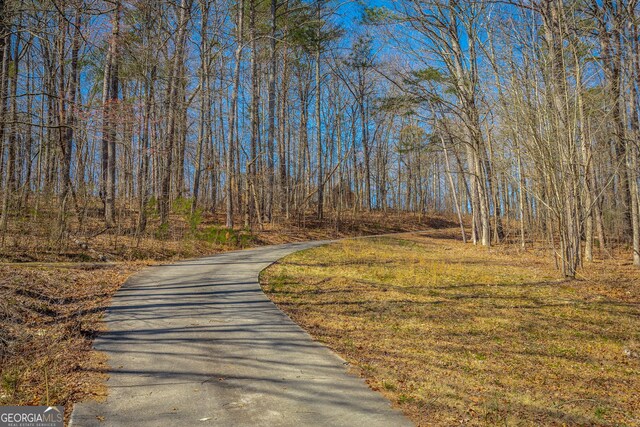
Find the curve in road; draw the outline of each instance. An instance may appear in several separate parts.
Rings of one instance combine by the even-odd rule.
[[[413,425],[381,395],[369,389],[362,379],[348,373],[345,361],[314,340],[275,306],[263,293],[258,282],[258,273],[282,256],[328,242],[313,242],[274,246],[224,253],[215,256],[152,267],[130,278],[114,297],[105,319],[108,330],[96,339],[95,348],[106,353],[110,363],[109,395],[105,403],[89,402],[76,405],[71,417],[73,427],[110,427],[207,426],[408,426]]]

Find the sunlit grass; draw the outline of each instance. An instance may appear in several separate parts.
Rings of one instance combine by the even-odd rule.
[[[608,268],[600,264],[585,269],[587,280],[563,281],[545,259],[506,250],[489,251],[454,241],[415,236],[352,240],[295,254],[270,267],[263,275],[263,287],[283,310],[314,335],[357,366],[373,388],[381,391],[421,425],[640,425],[640,360],[637,354],[640,341],[640,278],[631,267]]]

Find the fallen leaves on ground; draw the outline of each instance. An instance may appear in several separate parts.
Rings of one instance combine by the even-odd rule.
[[[0,265],[0,405],[62,405],[66,407],[65,415],[68,420],[73,402],[89,398],[105,397],[106,357],[92,349],[93,338],[102,329],[101,317],[113,294],[130,274],[145,266],[140,263],[95,264],[91,263],[42,263],[34,265]]]

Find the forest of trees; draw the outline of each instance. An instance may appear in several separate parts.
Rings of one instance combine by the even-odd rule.
[[[487,246],[509,240],[525,247],[538,240],[554,248],[559,268],[571,278],[583,262],[609,255],[614,247],[633,254],[633,263],[640,268],[640,39],[640,7],[636,0],[406,0],[363,2],[313,0],[0,0],[0,80],[1,202],[0,233],[3,239],[16,223],[36,221],[42,211],[50,212],[52,240],[62,241],[82,230],[90,212],[98,212],[105,228],[145,234],[152,219],[160,229],[170,227],[170,215],[177,200],[188,203],[190,211],[220,212],[226,216],[226,227],[255,227],[312,214],[317,218],[377,210],[452,214],[474,243]]]

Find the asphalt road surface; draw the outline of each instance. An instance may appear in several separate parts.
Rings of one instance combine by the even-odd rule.
[[[320,245],[325,241],[274,246],[224,253],[215,256],[149,268],[131,278],[116,294],[105,318],[108,331],[98,337],[94,346],[108,355],[110,370],[108,383],[109,395],[105,403],[88,402],[76,405],[70,421],[73,427],[178,426],[364,426],[368,427],[413,425],[381,395],[369,389],[362,379],[348,373],[345,361],[312,338],[277,308],[262,292],[258,282],[259,272],[278,259],[293,252]]]

